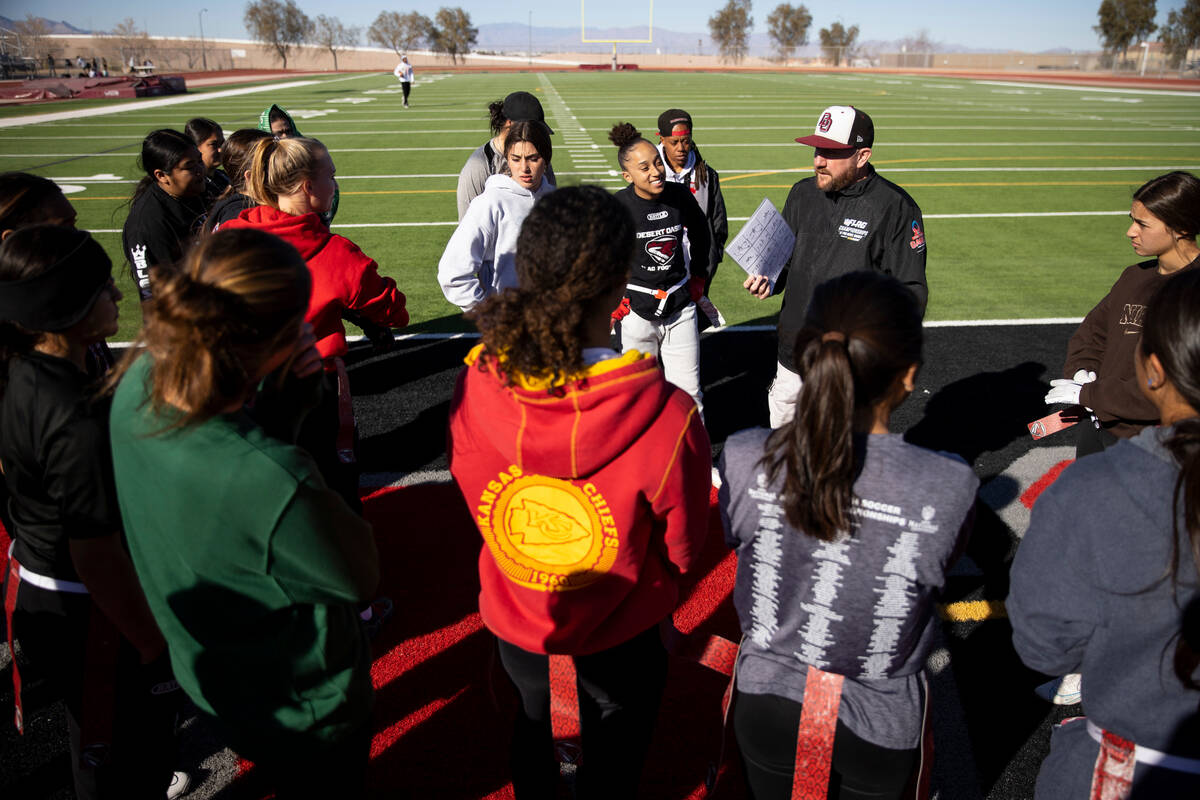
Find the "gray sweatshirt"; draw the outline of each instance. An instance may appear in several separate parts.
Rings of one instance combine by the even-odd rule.
[[[483,193],[488,177],[495,174],[507,174],[503,152],[493,149],[490,139],[471,153],[460,172],[457,187],[457,202],[458,220],[462,220],[473,199]],[[545,178],[549,183],[557,185],[557,181],[552,167],[547,163]]]
[[[1165,576],[1172,554],[1173,523],[1172,496],[1179,467],[1159,441],[1170,429],[1151,427],[1103,452],[1085,457],[1072,465],[1038,498],[1012,567],[1010,593],[1006,604],[1017,652],[1029,667],[1050,675],[1080,672],[1084,711],[1095,724],[1137,744],[1181,756],[1200,759],[1200,737],[1196,730],[1200,692],[1186,689],[1174,674],[1172,659],[1185,606],[1200,601],[1200,581],[1180,516],[1179,562],[1174,581]],[[1038,797],[1085,797],[1098,747],[1078,723],[1059,725],[1052,735],[1052,751],[1039,777]],[[1200,796],[1200,778],[1191,775],[1197,792],[1170,796]]]
[[[775,694],[802,703],[808,664],[845,677],[838,718],[858,736],[883,748],[906,749],[917,746],[923,705],[921,672],[935,632],[934,600],[953,558],[961,550],[969,529],[978,481],[970,467],[955,457],[906,444],[900,435],[867,435],[857,442],[866,448],[861,472],[854,484],[856,531],[828,544],[797,530],[788,523],[779,498],[782,475],[772,485],[759,463],[770,431],[754,428],[729,437],[721,459],[720,505],[728,544],[737,549],[738,561],[734,598],[744,636],[738,664],[738,690],[752,694]]]

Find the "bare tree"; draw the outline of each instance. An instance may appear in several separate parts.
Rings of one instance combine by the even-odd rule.
[[[728,0],[725,6],[718,10],[708,21],[711,38],[717,46],[723,60],[736,62],[740,62],[748,52],[749,33],[753,25],[753,19],[750,15],[751,9],[751,0]]]
[[[338,68],[338,52],[343,51],[357,44],[359,36],[359,29],[353,26],[348,28],[343,25],[337,17],[327,17],[323,15],[318,15],[313,24],[312,38],[313,42],[329,50],[333,58],[333,65],[335,72]]]
[[[898,43],[905,56],[901,67],[931,67],[933,63],[933,54],[938,50],[938,44],[932,41],[927,29],[921,29],[914,34],[900,39]]]
[[[286,70],[288,57],[292,49],[305,41],[312,35],[312,21],[296,5],[293,0],[255,0],[247,4],[244,15],[244,23],[252,38],[274,49]]]
[[[769,36],[773,40],[780,58],[786,63],[796,49],[808,43],[808,31],[812,22],[812,16],[803,4],[796,7],[786,3],[778,6],[771,12],[767,19]]]
[[[50,30],[43,19],[30,13],[25,19],[13,22],[13,28],[17,38],[17,45],[21,53],[27,56],[40,58],[43,40],[50,34]]]
[[[455,64],[459,55],[465,55],[477,42],[478,29],[472,26],[469,14],[460,7],[441,7],[435,16],[429,36],[430,41],[436,51],[447,53]]]
[[[1171,67],[1181,67],[1189,51],[1200,43],[1200,0],[1187,0],[1183,7],[1177,11],[1173,10],[1169,12],[1166,26],[1161,29],[1159,39],[1163,44]]]
[[[129,65],[131,59],[140,64],[150,48],[150,40],[145,30],[139,28],[133,18],[127,17],[113,27],[112,35],[117,41],[123,67]]]
[[[824,28],[819,31],[821,47],[827,58],[831,59],[834,66],[840,66],[843,61],[848,62],[852,54],[859,30],[857,25],[846,28],[839,22],[833,22],[829,28]]]
[[[411,12],[403,15],[393,11],[384,11],[379,14],[367,30],[368,40],[381,46],[392,49],[398,57],[430,40],[433,24],[429,18],[417,12]]]
[[[1130,45],[1138,41],[1143,41],[1158,27],[1154,21],[1156,13],[1156,0],[1102,0],[1098,10],[1098,24],[1093,28],[1099,35],[1107,51],[1114,56],[1125,53]]]

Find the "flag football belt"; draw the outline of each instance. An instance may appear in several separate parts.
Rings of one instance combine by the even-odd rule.
[[[653,289],[629,283],[626,289],[638,292],[651,295],[660,301],[655,311],[655,316],[662,316],[669,296],[682,288],[686,288],[691,279],[691,275],[685,275],[685,277],[678,283],[666,289]]]
[[[568,655],[551,655],[549,657],[549,680],[551,707],[551,725],[556,751],[561,759],[570,763],[576,763],[581,756],[580,737],[581,731],[577,681],[573,658]],[[719,636],[699,637],[685,637],[679,634],[683,642],[672,653],[728,676],[732,675],[736,661],[738,644]],[[727,689],[724,706],[728,707],[729,693]]]
[[[108,619],[93,603],[88,623],[81,719],[81,760],[84,766],[94,766],[104,760],[112,736],[117,663],[120,635]],[[21,566],[12,555],[10,546],[8,579],[4,599],[7,640],[12,660],[14,697],[14,723],[19,733],[24,734],[24,716],[21,691],[22,683],[14,646],[13,614],[16,608],[19,586],[23,582],[45,590],[74,594],[89,594],[87,588],[80,582],[60,580],[35,573]]]
[[[1095,763],[1089,800],[1122,800],[1130,795],[1134,773],[1137,763],[1190,774],[1200,775],[1200,759],[1176,756],[1136,744],[1104,729],[1087,718],[1086,728],[1089,735],[1100,747]]]

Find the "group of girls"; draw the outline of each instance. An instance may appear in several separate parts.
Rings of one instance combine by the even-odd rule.
[[[228,741],[272,776],[279,797],[362,796],[369,740],[369,637],[392,609],[385,598],[370,602],[379,577],[371,528],[362,518],[345,372],[339,359],[347,350],[341,312],[356,311],[386,327],[406,325],[405,297],[350,240],[331,233],[321,217],[333,208],[337,185],[328,151],[315,139],[234,133],[222,149],[240,209],[233,219],[202,227],[205,168],[198,142],[173,130],[152,131],[142,146],[146,177],[136,189],[124,238],[144,298],[141,340],[108,377],[93,355],[116,330],[118,292],[105,251],[84,231],[74,231],[75,211],[53,181],[17,173],[0,176],[0,460],[9,497],[5,526],[14,543],[4,582],[9,635],[22,643],[23,661],[55,685],[66,700],[77,795],[81,797],[161,797],[182,779],[173,769],[178,686],[222,729]],[[190,125],[202,137],[212,129]]]
[[[619,354],[607,346],[605,312],[637,269],[637,218],[618,213],[613,198],[595,187],[561,189],[534,204],[518,237],[514,261],[517,282],[473,307],[482,340],[460,376],[451,409],[451,470],[481,530],[480,610],[521,701],[513,736],[512,769],[517,797],[552,797],[557,765],[552,745],[551,699],[564,656],[573,662],[584,753],[575,788],[583,797],[635,793],[663,688],[665,652],[657,628],[668,627],[675,596],[704,538],[707,450],[695,406],[635,349]],[[751,797],[901,798],[929,788],[930,700],[923,668],[936,633],[934,602],[970,533],[978,479],[962,459],[913,446],[889,430],[890,413],[912,392],[922,357],[922,314],[916,297],[891,277],[852,272],[818,288],[796,343],[797,371],[804,378],[793,420],[775,431],[751,430],[729,437],[720,459],[720,506],[728,543],[739,554],[734,599],[742,629],[731,716]],[[1137,253],[1157,258],[1137,268],[1161,277],[1122,312],[1142,329],[1126,365],[1106,361],[1100,372],[1128,371],[1151,410],[1139,435],[1071,468],[1043,495],[1014,565],[1009,609],[1017,650],[1032,667],[1052,672],[1082,671],[1086,718],[1057,725],[1037,797],[1193,796],[1200,782],[1200,521],[1200,386],[1200,271],[1193,269],[1200,210],[1189,174],[1171,174],[1150,182],[1136,193],[1129,236]],[[662,167],[636,139],[618,132],[632,192],[662,196]],[[647,446],[663,455],[638,462]],[[1087,554],[1063,562],[1057,553]]]
[[[123,638],[111,661],[117,686],[132,695],[164,683],[164,647],[178,684],[235,748],[272,776],[279,796],[362,796],[369,747],[370,653],[359,612],[374,592],[379,567],[370,530],[320,464],[330,444],[296,444],[345,341],[322,280],[340,268],[375,287],[380,320],[401,320],[402,298],[351,243],[317,226],[334,197],[333,161],[315,140],[271,137],[252,144],[242,188],[256,204],[192,247],[175,267],[152,266],[142,334],[108,380],[111,411],[88,400],[85,351],[114,330],[116,292],[104,252],[82,231],[25,224],[71,219],[58,195],[38,214],[22,212],[0,248],[1,450],[15,545],[4,587],[13,635],[34,641],[26,655],[59,682],[68,700],[78,775],[133,796],[129,780],[170,781],[170,753],[149,761],[121,716],[107,728],[91,700],[93,620],[108,619]],[[575,788],[581,797],[635,795],[667,678],[667,653],[660,636],[704,547],[711,485],[710,444],[695,401],[643,351],[611,348],[612,312],[631,291],[648,237],[630,207],[675,220],[648,205],[670,195],[654,145],[624,128],[616,132],[628,198],[591,186],[563,188],[533,201],[516,235],[511,284],[489,292],[470,309],[482,339],[459,376],[450,410],[450,469],[481,531],[480,610],[521,702],[513,730],[512,777],[518,797],[552,797],[558,772],[551,729],[551,687],[569,660],[579,699],[583,757]],[[908,444],[889,430],[890,415],[913,389],[923,352],[917,298],[890,277],[854,272],[817,290],[794,349],[803,384],[791,423],[731,436],[720,459],[720,506],[728,543],[739,553],[734,599],[743,631],[733,696],[733,724],[751,796],[900,797],[927,782],[928,686],[921,673],[936,631],[933,602],[968,535],[978,481],[967,463]],[[1142,187],[1135,199],[1130,240],[1165,276],[1135,313],[1143,331],[1131,356],[1134,384],[1153,409],[1141,433],[1071,467],[1042,496],[1014,564],[1009,610],[1017,650],[1036,670],[1082,672],[1086,718],[1056,727],[1038,797],[1193,796],[1200,767],[1200,623],[1200,498],[1200,270],[1172,268],[1195,249],[1196,207],[1187,178],[1165,176],[1174,191]],[[514,183],[535,184],[537,133],[527,147],[513,136]],[[170,714],[147,700],[142,734]],[[153,174],[152,189],[178,179],[169,163]],[[37,631],[53,624],[62,631],[44,651]],[[711,252],[687,232],[693,265]],[[137,752],[138,776],[121,768]]]
[[[656,357],[669,382],[684,389],[702,409],[699,361],[699,332],[712,321],[697,308],[709,289],[728,234],[728,223],[717,172],[703,161],[692,139],[692,118],[686,111],[671,108],[658,117],[658,145],[648,140],[629,122],[614,125],[608,137],[617,148],[617,162],[627,186],[615,195],[634,220],[636,243],[629,282],[610,316],[615,340],[623,351],[637,350]],[[482,192],[472,196],[439,262],[438,277],[446,299],[468,313],[486,298],[518,284],[513,264],[518,234],[530,210],[541,197],[555,188],[548,173],[552,152],[549,127],[542,121],[540,105],[525,112],[539,118],[517,123],[504,118],[501,112],[519,92],[492,106],[495,138],[485,145],[503,153],[503,172],[487,177]]]

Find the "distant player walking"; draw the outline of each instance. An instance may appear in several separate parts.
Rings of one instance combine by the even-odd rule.
[[[401,61],[392,72],[400,82],[403,95],[403,108],[409,108],[409,99],[413,77],[413,68],[409,61],[407,55],[401,57]]]

